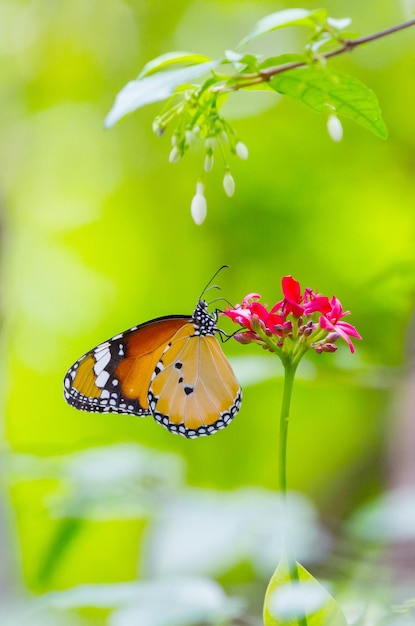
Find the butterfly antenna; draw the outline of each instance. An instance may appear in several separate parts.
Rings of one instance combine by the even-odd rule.
[[[220,301],[227,302],[225,303],[229,305],[229,307],[233,308],[234,305],[228,300],[226,298],[222,297],[218,297],[208,303],[209,305],[209,306],[216,302]],[[218,311],[220,310],[218,309],[217,309]]]
[[[213,275],[204,288],[199,297],[199,301],[200,301],[205,293],[210,289],[219,289],[221,288],[217,285],[211,285],[211,284],[218,274],[224,269],[230,267],[227,265],[222,265]]]

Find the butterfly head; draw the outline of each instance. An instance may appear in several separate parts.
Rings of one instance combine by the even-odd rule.
[[[195,309],[192,315],[192,320],[196,328],[195,333],[197,335],[214,335],[216,329],[217,315],[216,311],[211,314],[208,311],[208,305],[206,301],[200,299],[197,304]]]

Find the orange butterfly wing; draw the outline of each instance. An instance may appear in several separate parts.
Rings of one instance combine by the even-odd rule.
[[[148,391],[151,379],[159,359],[171,337],[184,325],[188,323],[190,316],[170,316],[150,321],[119,334],[86,353],[68,371],[64,380],[64,393],[66,401],[77,409],[89,411],[126,413],[139,416],[151,414],[148,401]]]
[[[194,335],[194,324],[190,323],[182,327],[175,335],[162,355],[158,365],[160,372],[154,375],[149,388],[150,407],[154,418],[171,431],[191,438],[211,434],[222,428],[226,427],[239,410],[241,402],[241,389],[231,368],[216,338],[211,334]]]

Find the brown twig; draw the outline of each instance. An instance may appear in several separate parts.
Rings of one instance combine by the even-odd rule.
[[[415,19],[397,25],[376,33],[355,39],[346,39],[342,40],[342,46],[336,49],[321,55],[320,58],[327,59],[352,51],[359,46],[384,37],[415,25]],[[257,74],[241,75],[240,82],[236,82],[232,85],[223,86],[220,91],[236,90],[254,85],[260,82],[268,82],[273,76],[293,69],[306,66],[304,62],[294,62],[289,64],[267,68],[261,71]]]

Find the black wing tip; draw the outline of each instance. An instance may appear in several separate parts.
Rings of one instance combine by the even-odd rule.
[[[99,398],[91,398],[83,395],[73,390],[69,391],[65,389],[64,392],[64,398],[69,405],[78,410],[88,412],[111,413],[125,414],[133,416],[143,417],[151,415],[150,410],[140,408],[131,403],[125,402],[118,403],[113,404],[107,400],[104,401]]]

